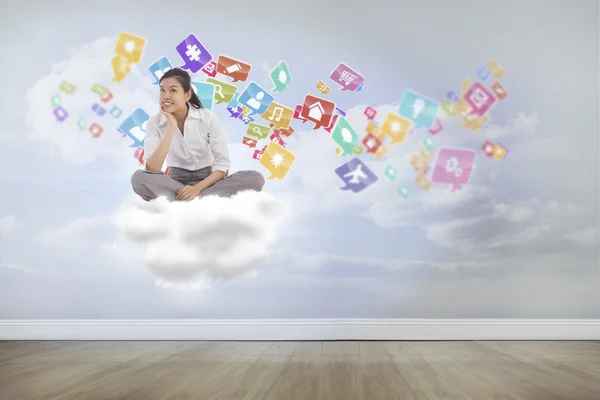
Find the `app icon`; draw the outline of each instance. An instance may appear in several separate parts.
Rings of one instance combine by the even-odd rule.
[[[409,192],[407,188],[403,186],[400,186],[398,190],[398,194],[405,199],[408,199],[409,195]]]
[[[499,100],[502,100],[507,97],[508,94],[505,89],[500,83],[501,82],[495,82],[491,87],[494,92],[494,93]]]
[[[172,69],[172,65],[168,59],[168,58],[163,56],[158,60],[149,66],[148,69],[151,74],[155,79],[153,83],[154,85],[158,85],[162,76],[168,71]]]
[[[57,93],[51,97],[51,104],[52,108],[55,108],[60,105],[61,100],[60,95],[60,93]]]
[[[463,96],[470,88],[472,83],[472,79],[471,78],[467,78],[462,82],[461,87],[461,96]]]
[[[466,149],[446,147],[439,149],[436,160],[433,164],[433,171],[431,177],[431,182],[450,184],[452,192],[467,184],[470,178],[472,169],[476,156],[476,152],[470,149]]]
[[[137,108],[122,122],[119,128],[124,134],[133,140],[133,143],[128,147],[134,147],[143,146],[144,141],[146,134],[146,129],[147,123],[150,117],[145,110],[141,108]]]
[[[495,156],[494,155],[494,150],[495,144],[489,141],[487,141],[483,143],[482,149],[486,155],[486,156],[491,157]]]
[[[331,137],[334,141],[344,151],[340,156],[352,155],[354,151],[355,146],[359,136],[354,129],[350,125],[345,117],[339,116]]]
[[[254,82],[250,82],[245,89],[240,95],[238,99],[239,103],[245,106],[251,110],[250,115],[259,114],[264,114],[267,109],[274,99],[267,91]]]
[[[104,95],[100,97],[100,99],[103,103],[107,103],[113,98],[113,94],[108,90],[107,90]]]
[[[260,158],[260,163],[272,174],[266,179],[284,179],[295,160],[295,155],[280,145],[275,142],[270,141]]]
[[[318,129],[323,126],[328,126],[330,123],[336,106],[334,102],[310,95],[306,95],[300,115],[304,118],[315,123],[314,129]]]
[[[249,116],[249,115],[251,112],[251,110],[245,106],[243,105],[240,107],[242,108],[244,117]]]
[[[427,129],[430,128],[436,118],[439,107],[439,103],[413,91],[408,90],[404,92],[399,109],[398,113],[402,116],[413,122],[415,129],[423,128]]]
[[[456,116],[455,107],[453,102],[447,99],[442,102],[441,107],[446,114],[450,117],[454,117]]]
[[[246,81],[251,70],[251,65],[249,64],[224,55],[219,55],[217,62],[217,72],[223,75],[227,76],[231,78],[233,83],[240,81]]]
[[[377,158],[381,158],[385,155],[387,151],[387,147],[384,145],[382,143],[374,154],[375,157]]]
[[[335,111],[336,113],[341,115],[345,117],[346,116],[346,112],[342,110],[337,107],[336,106]]]
[[[376,175],[358,158],[354,158],[336,169],[335,172],[345,185],[339,189],[343,190],[350,190],[355,193],[359,193],[376,182],[378,179]]]
[[[212,56],[208,51],[196,37],[194,34],[190,34],[181,42],[176,46],[176,50],[179,54],[184,62],[184,65],[180,68],[189,70],[193,73],[195,73],[202,69],[204,66],[212,60]]]
[[[491,73],[490,72],[486,67],[483,67],[478,70],[477,74],[479,78],[482,82],[485,82],[489,77]]]
[[[283,90],[289,86],[292,80],[286,61],[283,60],[271,71],[270,76],[275,86],[272,90],[273,92],[277,92],[281,93]]]
[[[340,115],[339,114],[335,114],[332,119],[329,125],[323,129],[329,133],[331,133],[331,131],[335,125],[337,121],[338,117],[340,117]]]
[[[454,104],[454,110],[456,114],[457,114],[464,119],[469,116],[472,112],[472,108],[466,100],[462,97],[460,97]]]
[[[354,154],[355,154],[359,155],[363,153],[364,148],[362,146],[358,145],[356,145],[354,149]]]
[[[492,106],[496,101],[496,99],[493,94],[484,87],[482,83],[477,82],[465,93],[464,97],[465,101],[469,104],[472,110],[471,113],[476,115],[481,116],[487,113]]]
[[[135,151],[133,155],[140,163],[141,164],[143,164],[143,151],[144,151],[143,147],[139,146],[138,146]]]
[[[139,63],[141,59],[142,53],[144,49],[146,42],[144,38],[127,33],[121,32],[118,37],[116,46],[115,50],[115,54],[119,55],[127,59],[131,63]]]
[[[363,88],[364,84],[364,83],[365,82],[361,83],[355,91],[357,92],[361,92]]]
[[[381,129],[374,121],[370,121],[367,125],[365,129],[365,132],[371,134],[376,137],[381,139],[383,136]]]
[[[266,144],[263,148],[264,149],[258,149],[254,151],[252,158],[257,160],[261,160],[260,159],[265,150],[267,146]]]
[[[453,103],[457,101],[458,97],[458,95],[452,90],[447,93],[447,98]]]
[[[429,150],[428,151],[432,149],[434,145],[433,139],[429,136],[426,136],[423,140],[423,145],[425,150]]]
[[[293,127],[289,126],[288,128],[282,129],[274,129],[274,132],[281,136],[283,136],[287,137],[291,136],[294,132],[295,131]],[[270,124],[270,127],[273,128],[276,126],[274,124]]]
[[[437,118],[436,117],[432,126],[429,130],[428,132],[429,134],[434,135],[442,131],[443,127],[440,120]]]
[[[385,171],[384,170],[384,174],[388,179],[392,180],[395,180],[397,176],[397,171],[393,166],[389,165],[387,165]]]
[[[131,69],[131,61],[125,57],[117,54],[111,59],[111,64],[114,75],[111,81],[118,83],[122,82],[125,77],[130,73]]]
[[[59,85],[59,90],[60,90],[67,94],[72,94],[76,90],[76,86],[73,84],[65,80],[63,80]]]
[[[269,136],[269,138],[270,140],[282,146],[282,147],[286,147],[286,145],[285,141],[281,138],[279,134],[275,133],[274,133]]]
[[[253,148],[256,146],[257,142],[256,140],[248,137],[243,137],[242,143],[247,146],[251,148]]]
[[[212,109],[213,107],[214,94],[215,90],[215,86],[213,83],[205,82],[199,82],[191,81],[192,88],[203,106],[208,109]]]
[[[381,140],[373,134],[369,133],[365,137],[362,142],[367,152],[375,154],[379,148],[382,144]]]
[[[57,121],[59,122],[63,122],[68,118],[69,114],[63,107],[60,105],[53,109],[53,113],[55,116]]]
[[[422,190],[428,191],[432,186],[432,181],[428,178],[426,174],[420,171],[419,171],[415,177],[415,181]]]
[[[402,143],[405,139],[411,126],[411,122],[407,119],[398,114],[389,111],[381,127],[379,135],[374,133],[375,136],[389,136],[392,140],[391,144],[395,144]]]
[[[98,138],[102,135],[103,131],[103,128],[99,125],[97,123],[93,122],[90,126],[89,128],[89,132],[90,132],[93,138]]]
[[[113,106],[109,112],[115,119],[118,119],[122,114],[122,110],[117,106]]]
[[[92,92],[97,94],[99,97],[103,97],[108,91],[108,88],[103,85],[95,83],[94,85],[93,83],[91,90]]]
[[[318,81],[318,82],[316,85],[317,91],[318,89],[321,94],[326,95],[330,92],[330,88],[322,81]]]
[[[254,119],[250,116],[246,116],[242,113],[241,112],[238,118],[238,119],[242,120],[243,123],[247,125],[250,123],[254,122]]]
[[[212,60],[204,66],[201,70],[203,72],[210,77],[214,78],[216,76],[217,72],[217,63],[213,60]]]
[[[232,98],[228,103],[226,106],[229,110],[229,108],[236,109],[239,105],[239,104],[238,100],[240,92],[236,91]]]
[[[269,122],[274,125],[274,129],[285,129],[289,127],[294,114],[294,110],[276,102],[272,102],[261,116],[261,117]]]
[[[329,77],[333,81],[341,86],[340,90],[345,91],[354,91],[364,82],[365,78],[359,73],[341,61],[331,73]]]
[[[490,71],[493,76],[497,79],[501,78],[504,74],[504,68],[500,66],[496,60],[492,60],[488,63],[487,67]]]
[[[364,111],[364,115],[366,116],[368,120],[374,120],[375,116],[377,115],[377,111],[373,108],[369,106],[367,106]]]
[[[92,106],[92,111],[93,111],[99,116],[103,116],[106,114],[107,110],[97,103],[93,103]]]
[[[85,130],[86,124],[85,119],[82,117],[80,117],[77,123],[79,130],[83,132]]]
[[[427,149],[421,148],[418,154],[413,154],[411,157],[410,163],[416,170],[424,173],[428,172],[430,166],[430,162],[435,152]]]
[[[471,115],[467,115],[469,116],[463,118],[463,127],[470,129],[473,131],[477,131],[482,127],[488,122],[489,122],[489,116],[487,115],[481,116]]]
[[[508,154],[508,149],[499,143],[498,143],[494,146],[493,151],[493,155],[495,159],[500,160],[505,159]]]
[[[232,118],[239,118],[241,114],[242,115],[243,115],[243,111],[240,105],[235,108],[229,107],[227,107],[228,112],[229,111],[231,119]]]
[[[300,114],[303,108],[303,106],[301,105],[297,105],[295,108],[293,118],[301,121],[301,123],[303,123],[307,122],[307,120],[301,117]]]
[[[260,139],[264,139],[268,136],[271,129],[269,126],[262,125],[254,123],[250,123],[247,128],[246,135]]]
[[[205,81],[214,85],[214,99],[217,104],[227,103],[231,101],[234,97],[234,96],[237,91],[237,86],[212,78],[207,78]]]

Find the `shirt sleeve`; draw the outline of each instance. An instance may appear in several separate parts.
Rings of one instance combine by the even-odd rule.
[[[227,174],[230,169],[231,165],[229,150],[228,150],[226,137],[222,129],[218,118],[214,112],[210,112],[210,120],[208,130],[208,140],[211,151],[214,157],[214,161],[212,167],[212,171],[221,171]]]
[[[146,136],[144,142],[144,154],[143,158],[144,164],[144,169],[148,170],[147,165],[148,158],[154,153],[160,144],[161,140],[156,123],[151,120],[147,122],[146,132]]]

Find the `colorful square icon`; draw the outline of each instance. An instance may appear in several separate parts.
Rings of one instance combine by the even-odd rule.
[[[375,183],[378,179],[376,175],[358,158],[353,158],[353,159],[344,164],[336,169],[335,172],[345,185],[339,189],[344,190],[349,190],[355,193],[360,193],[368,187]]]
[[[329,126],[335,110],[336,106],[334,102],[325,99],[310,95],[306,95],[302,109],[300,113],[300,116],[305,119],[315,123],[314,130],[324,126]]]
[[[399,109],[398,114],[413,122],[415,129],[423,128],[428,129],[431,127],[437,115],[440,104],[437,102],[411,90],[408,90],[404,92]]]
[[[477,82],[472,85],[470,89],[465,93],[464,98],[471,108],[472,109],[471,113],[480,116],[486,114],[496,101],[495,97],[481,82]]]
[[[264,114],[270,104],[274,101],[274,97],[271,95],[264,89],[254,82],[250,82],[245,89],[240,95],[237,101],[251,110],[250,115],[259,114]]]

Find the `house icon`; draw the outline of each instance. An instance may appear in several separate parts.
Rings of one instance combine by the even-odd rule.
[[[324,113],[324,109],[320,102],[319,100],[318,102],[314,103],[308,107],[310,110],[308,114],[308,117],[314,120],[320,121],[322,118]]]

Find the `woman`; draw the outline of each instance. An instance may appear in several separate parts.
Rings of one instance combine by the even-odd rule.
[[[263,175],[256,171],[241,171],[228,175],[231,164],[225,136],[215,113],[204,108],[191,86],[191,78],[187,72],[179,68],[174,68],[165,73],[160,80],[160,113],[148,120],[144,148],[144,169],[136,171],[131,179],[133,189],[142,199],[149,201],[163,195],[169,200],[188,200],[209,195],[230,196],[245,190],[261,191],[265,182]],[[166,158],[169,169],[168,175],[163,174],[162,169]]]

